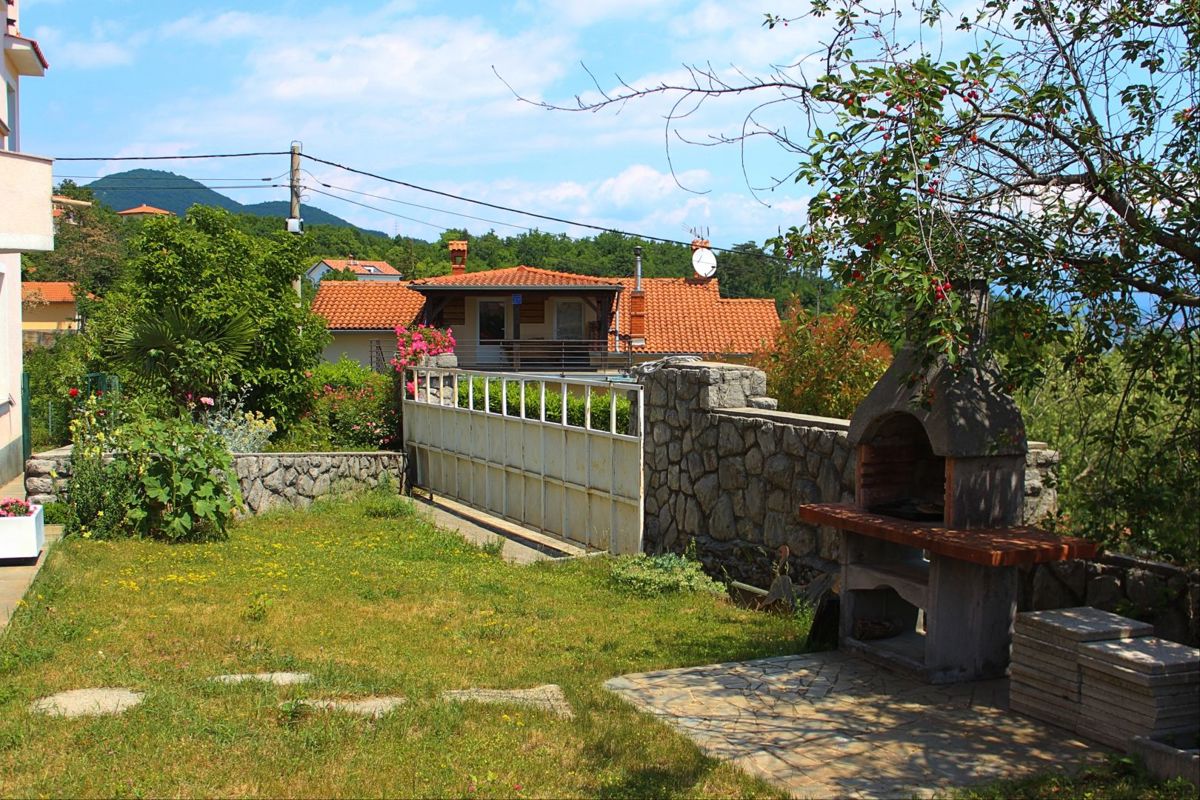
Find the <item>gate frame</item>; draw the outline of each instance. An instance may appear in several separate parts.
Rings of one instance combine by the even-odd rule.
[[[635,554],[641,552],[644,539],[645,493],[644,474],[645,390],[642,383],[599,376],[593,377],[488,371],[417,366],[405,368],[401,421],[403,445],[409,456],[414,485],[428,487],[430,476],[423,474],[425,467],[418,451],[425,450],[456,461],[480,462],[460,450],[410,442],[410,423],[407,409],[414,406],[441,406],[459,413],[494,418],[566,431],[574,431],[637,445],[637,499],[616,491],[616,460],[612,459],[609,489],[605,490],[538,473],[485,459],[485,469],[534,476],[540,481],[542,510],[538,524],[508,514],[506,495],[502,508],[488,507],[491,503],[486,500],[483,506],[462,496],[463,492],[442,492],[457,501],[568,542],[596,548],[596,543],[574,539],[546,526],[546,485],[557,485],[563,488],[565,504],[568,491],[585,492],[588,498],[599,495],[609,498],[611,522],[606,549],[610,552]],[[616,520],[619,504],[632,507],[636,514],[635,547],[623,546],[617,530]],[[611,396],[607,430],[592,427],[592,396],[597,389]],[[569,425],[567,398],[572,387],[584,391],[584,426]],[[617,432],[617,397],[630,396],[632,433]],[[558,391],[563,399],[559,419],[547,418],[546,399],[548,391]],[[530,383],[538,394],[538,413],[536,417],[525,416],[525,407]],[[508,388],[513,382],[520,385],[520,408],[509,414]],[[500,412],[490,410],[492,385],[499,381]],[[460,381],[464,379],[468,381],[466,406],[458,403]],[[473,383],[476,378],[484,380],[483,397],[476,396]],[[456,466],[455,485],[461,486],[461,473]],[[485,496],[491,493],[485,484]]]

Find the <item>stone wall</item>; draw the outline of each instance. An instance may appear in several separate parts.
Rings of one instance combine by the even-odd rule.
[[[766,374],[752,367],[694,362],[662,367],[641,377],[645,388],[645,548],[648,552],[683,551],[693,539],[700,557],[711,573],[766,587],[771,582],[774,554],[781,544],[789,545],[792,576],[804,580],[817,571],[833,571],[837,564],[839,535],[834,529],[803,524],[796,515],[799,504],[817,502],[854,502],[855,460],[846,436],[849,421],[773,411],[774,401],[766,397]],[[1034,447],[1026,458],[1026,519],[1038,519],[1055,509],[1057,453]]]
[[[1154,624],[1154,635],[1193,646],[1200,646],[1200,569],[1188,570],[1172,565],[1116,554],[1103,554],[1094,561],[1073,560],[1039,565],[1021,571],[1019,610],[1046,610],[1086,605],[1117,613]]]
[[[406,486],[406,455],[398,452],[342,452],[338,453],[263,453],[234,455],[234,467],[248,512],[255,514],[284,505],[305,507],[316,498],[341,491],[373,487],[386,478],[399,488]],[[56,501],[58,494],[68,485],[71,474],[70,447],[36,455],[26,463],[25,474],[26,493],[31,502],[42,504]]]

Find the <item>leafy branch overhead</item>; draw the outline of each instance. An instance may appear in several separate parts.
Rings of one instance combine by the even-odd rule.
[[[954,357],[970,340],[970,309],[955,288],[975,276],[1014,296],[1031,293],[1052,297],[1061,311],[1081,305],[1098,351],[1135,326],[1168,323],[1191,331],[1200,293],[1200,184],[1194,160],[1200,149],[1200,102],[1195,75],[1200,47],[1200,18],[1191,2],[991,0],[975,16],[959,18],[937,1],[880,11],[859,0],[816,0],[807,14],[792,18],[768,14],[763,24],[781,34],[822,24],[832,32],[820,50],[759,76],[703,65],[686,67],[686,80],[637,87],[624,82],[567,105],[530,101],[549,109],[597,111],[659,96],[670,98],[665,130],[682,140],[681,126],[703,105],[749,95],[756,98],[731,132],[714,132],[702,143],[748,145],[766,137],[797,159],[775,186],[789,179],[812,187],[808,218],[779,243],[798,261],[829,270],[847,283],[870,286],[875,296],[899,295],[906,310],[903,327],[910,340]],[[894,314],[896,309],[856,298],[865,313]]]

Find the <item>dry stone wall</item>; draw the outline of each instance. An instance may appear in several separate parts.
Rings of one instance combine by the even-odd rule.
[[[752,367],[694,362],[664,366],[641,377],[645,388],[645,549],[649,552],[683,551],[692,541],[708,571],[764,587],[771,583],[773,561],[779,545],[789,545],[791,574],[802,580],[837,568],[839,534],[834,529],[803,524],[796,515],[799,504],[817,502],[854,502],[855,459],[846,437],[849,421],[780,412],[766,395],[766,374]],[[1057,507],[1056,478],[1057,452],[1032,448],[1026,462],[1026,518],[1037,520]]]
[[[266,453],[234,455],[234,468],[247,509],[253,515],[280,506],[305,507],[317,498],[334,493],[374,487],[387,480],[400,489],[406,485],[406,455],[399,452],[345,452],[341,453]],[[26,462],[25,482],[27,495],[31,502],[43,504],[56,501],[69,482],[71,474],[71,457],[69,447],[38,455]]]

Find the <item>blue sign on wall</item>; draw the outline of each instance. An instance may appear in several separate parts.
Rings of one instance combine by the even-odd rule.
[[[522,294],[512,294],[512,305],[522,305]]]

